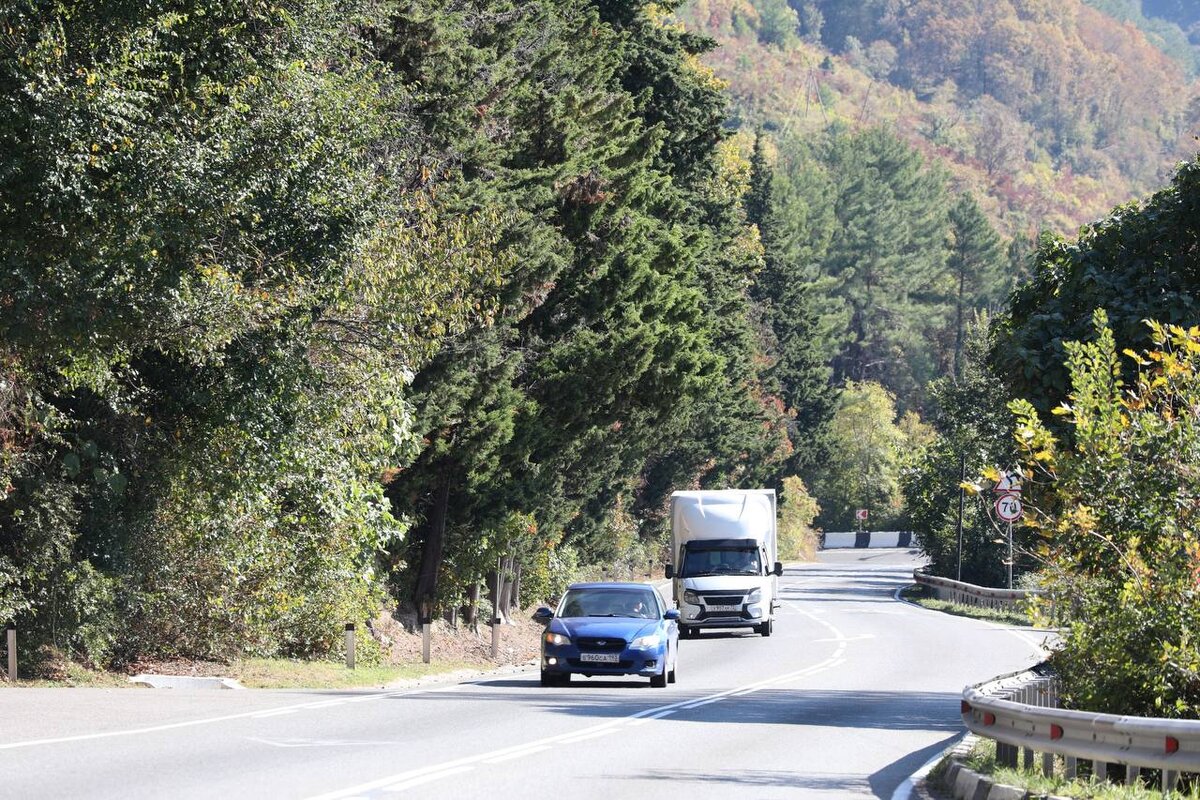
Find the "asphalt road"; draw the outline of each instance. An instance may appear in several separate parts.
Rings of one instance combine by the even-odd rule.
[[[678,684],[655,690],[640,680],[576,679],[566,687],[541,688],[534,672],[403,691],[0,690],[0,798],[361,798],[442,797],[510,800],[541,795],[612,799],[670,795],[694,798],[884,797],[904,796],[906,779],[960,736],[959,696],[962,686],[1027,666],[1038,659],[1039,635],[921,609],[896,600],[896,591],[910,581],[916,553],[894,549],[822,552],[819,563],[789,568],[780,582],[785,606],[770,639],[742,632],[712,633],[681,642]]]

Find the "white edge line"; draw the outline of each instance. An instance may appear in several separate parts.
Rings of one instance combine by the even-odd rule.
[[[891,796],[891,800],[909,800],[918,781],[926,777],[936,764],[940,762],[947,754],[965,735],[965,730],[944,750],[937,754],[924,764],[896,788]]]
[[[475,768],[472,766],[463,766],[410,779],[406,781],[392,785],[382,787],[380,791],[395,792],[400,792],[435,780],[470,771]]]
[[[483,763],[492,764],[496,764],[538,753],[551,749],[551,745],[543,745],[528,748],[515,752],[489,759],[485,759]]]

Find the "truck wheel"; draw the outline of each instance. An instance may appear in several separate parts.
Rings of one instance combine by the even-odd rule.
[[[759,625],[757,629],[761,636],[768,637],[772,634],[773,624],[773,620],[768,619]]]

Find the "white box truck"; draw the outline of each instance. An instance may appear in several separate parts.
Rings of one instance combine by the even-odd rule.
[[[778,606],[778,576],[782,574],[782,564],[777,561],[776,495],[773,489],[715,490],[674,492],[671,497],[671,549],[673,562],[666,565],[666,577],[672,578],[673,596],[681,614],[679,622],[681,637],[695,636],[701,628],[753,627],[761,636],[770,636]]]

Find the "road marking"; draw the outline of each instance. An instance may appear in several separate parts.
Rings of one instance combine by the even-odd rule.
[[[568,744],[613,733],[619,727],[641,724],[685,710],[716,702],[730,696],[748,694],[778,683],[794,680],[832,668],[841,663],[847,639],[833,626],[823,621],[817,621],[832,631],[841,643],[833,655],[821,663],[755,683],[699,698],[690,698],[666,705],[644,710],[581,730],[549,737],[480,754],[465,757],[440,764],[390,776],[308,798],[308,800],[341,800],[422,777],[422,783],[434,780],[434,775],[453,774],[445,771],[480,763],[496,764],[547,750],[555,745]]]
[[[448,777],[452,775],[459,774],[473,770],[474,766],[464,766],[441,771],[407,780],[400,783],[382,787],[382,791],[391,792],[401,792],[430,782]]]
[[[563,744],[572,744],[583,741],[597,738],[617,732],[615,728],[611,728],[565,739],[559,741]],[[640,720],[637,722],[642,722],[645,720]]]
[[[293,713],[314,707],[313,703],[308,702],[261,711],[254,711],[145,727],[79,735],[13,742],[0,745],[0,750],[6,750],[45,745],[131,736],[212,724],[241,719],[263,718]],[[417,690],[382,693],[361,698],[348,699],[347,702],[360,702],[370,699],[377,699],[426,693],[429,690]]]
[[[488,759],[484,759],[483,763],[492,764],[496,764],[546,751],[551,749],[551,745],[541,745],[543,746],[532,747],[505,755],[495,757]],[[592,734],[592,736],[601,735],[608,732],[606,731],[599,734]],[[581,737],[585,739],[591,737]]]

